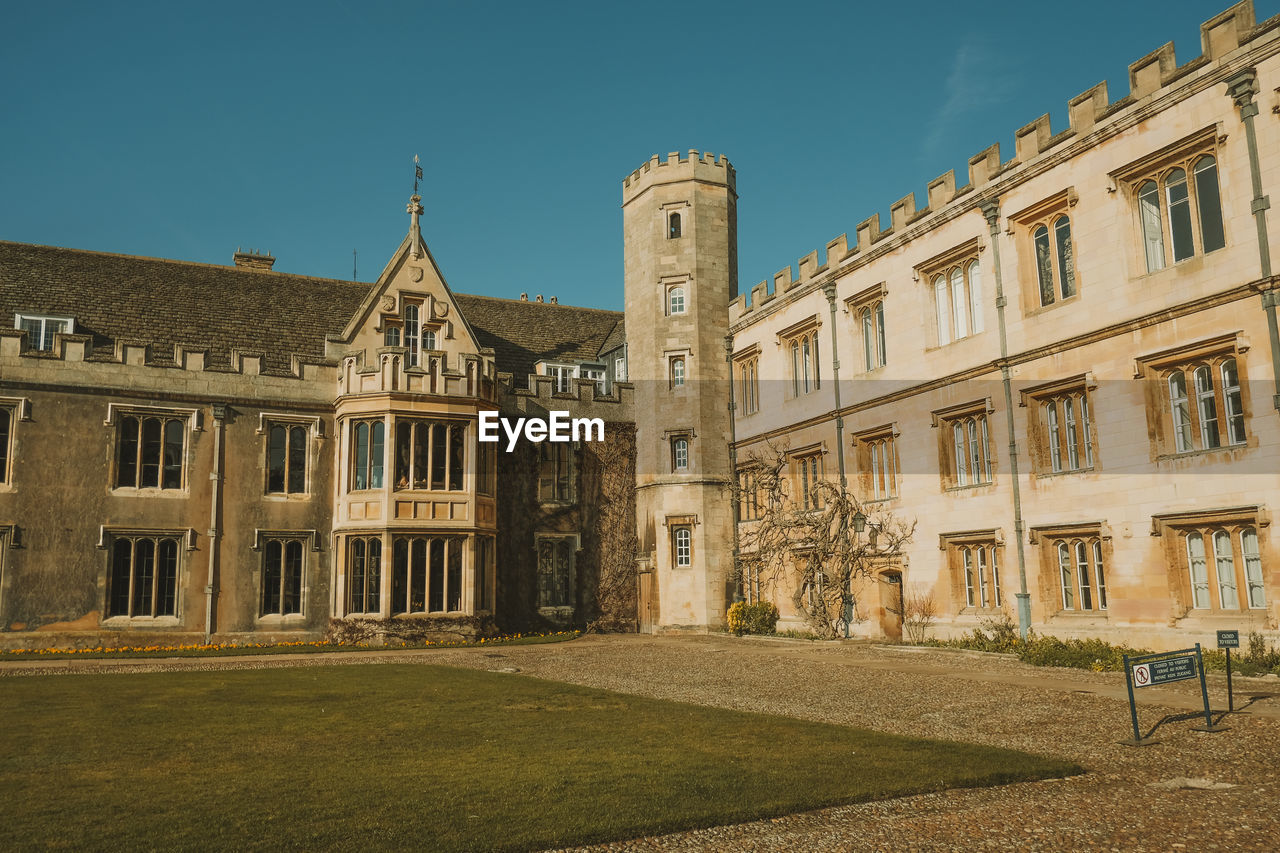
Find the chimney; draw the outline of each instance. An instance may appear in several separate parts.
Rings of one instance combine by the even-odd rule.
[[[543,303],[543,297],[541,294],[537,294],[539,295],[536,295],[536,302],[539,303]]]
[[[522,292],[520,295],[520,301],[528,302],[528,296],[527,292]]]
[[[276,258],[268,253],[262,253],[255,249],[250,249],[247,253],[238,248],[233,257],[233,262],[236,267],[261,271],[271,271]]]
[[[550,304],[558,304],[558,297],[554,296],[551,296],[549,300]]]

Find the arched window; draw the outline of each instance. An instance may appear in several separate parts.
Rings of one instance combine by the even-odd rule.
[[[969,484],[969,472],[966,433],[963,422],[958,422],[953,425],[953,439],[956,468],[956,484],[962,486]]]
[[[685,289],[681,286],[674,286],[669,289],[668,308],[668,313],[672,315],[681,314],[685,313]]]
[[[1063,470],[1061,448],[1061,440],[1059,432],[1058,408],[1055,402],[1051,401],[1045,405],[1046,421],[1049,433],[1049,442],[1050,460],[1053,472],[1059,472]]]
[[[1185,170],[1178,168],[1173,170],[1165,177],[1164,184],[1167,211],[1169,218],[1173,257],[1175,263],[1190,257],[1194,254],[1194,242],[1192,234],[1192,216],[1190,199]]]
[[[876,367],[874,355],[875,346],[874,331],[871,308],[864,308],[861,313],[861,320],[863,340],[865,370],[870,371]]]
[[[681,229],[682,229],[680,212],[671,212],[668,217],[668,239],[674,239],[682,236]]]
[[[1092,548],[1094,559],[1094,565],[1097,585],[1098,597],[1098,604],[1100,609],[1107,610],[1107,598],[1104,565],[1103,565],[1101,541],[1096,539],[1092,542]]]
[[[1194,532],[1187,536],[1188,561],[1191,585],[1193,606],[1198,609],[1206,609],[1211,607],[1205,547],[1202,533]]]
[[[966,605],[972,607],[977,606],[975,569],[972,549],[966,547],[962,552],[962,556],[965,580],[966,596]]]
[[[801,392],[801,372],[799,350],[799,343],[793,341],[791,345],[791,354],[793,386],[793,396],[799,396]]]
[[[1225,247],[1225,240],[1215,158],[1208,154],[1196,161],[1193,171],[1200,223],[1202,249],[1205,253]]]
[[[877,340],[878,356],[878,363],[882,366],[887,364],[887,352],[884,307],[883,301],[875,303],[875,323]]]
[[[970,323],[971,334],[981,333],[984,329],[983,302],[983,292],[979,262],[975,260],[970,262],[966,270],[968,279]]]
[[[687,567],[691,566],[691,529],[688,527],[675,527],[674,539],[675,553],[675,558],[674,562],[677,567]]]
[[[1164,242],[1158,187],[1154,180],[1147,180],[1139,186],[1137,193],[1143,236],[1147,270],[1152,273],[1165,267]]]
[[[1071,236],[1071,228],[1069,219],[1064,215],[1055,220],[1054,225],[1055,239],[1058,256],[1059,289],[1063,300],[1075,295],[1074,264]]]
[[[1250,608],[1265,608],[1266,604],[1257,531],[1252,527],[1247,527],[1241,533],[1241,542],[1244,561],[1248,604]]]
[[[1055,300],[1055,286],[1053,278],[1053,264],[1051,243],[1048,228],[1042,224],[1033,233],[1033,242],[1041,305],[1046,306],[1052,304]]]
[[[0,483],[9,482],[8,466],[11,425],[11,410],[0,406]]]
[[[1093,610],[1093,596],[1090,575],[1090,570],[1087,547],[1083,541],[1076,540],[1074,544],[1076,559],[1077,576],[1080,590],[1080,606],[1082,610]]]
[[[954,338],[958,340],[968,335],[967,300],[965,296],[963,271],[958,267],[950,271],[951,299],[954,323]]]
[[[933,280],[938,336],[938,345],[945,345],[951,341],[950,327],[951,323],[950,314],[951,316],[950,299],[945,279],[942,275],[938,275]]]
[[[1169,375],[1168,380],[1173,428],[1177,452],[1186,452],[1192,449],[1192,439],[1190,410],[1185,377],[1182,371],[1174,371]]]
[[[1230,538],[1226,530],[1217,530],[1213,535],[1214,550],[1220,605],[1222,609],[1239,609],[1239,602],[1236,581],[1236,571]]]
[[[674,357],[671,362],[671,383],[672,387],[682,387],[685,383],[685,359],[682,357]]]
[[[1073,609],[1074,599],[1074,586],[1072,575],[1071,553],[1068,546],[1065,542],[1059,544],[1057,549],[1059,570],[1060,574],[1063,606],[1064,611]]]
[[[1228,432],[1228,439],[1230,444],[1241,444],[1245,442],[1244,419],[1240,385],[1236,361],[1233,357],[1223,360],[1220,369],[1222,380],[1222,388]]]
[[[1200,427],[1202,448],[1207,449],[1220,447],[1220,437],[1217,418],[1217,410],[1211,370],[1207,365],[1200,365],[1195,370],[1193,376],[1196,395],[1197,411]]]
[[[384,422],[380,421],[359,421],[354,424],[352,432],[352,480],[351,489],[357,490],[382,488],[384,449]]]
[[[689,443],[687,438],[681,437],[673,439],[672,450],[673,471],[683,471],[688,469],[688,459]]]

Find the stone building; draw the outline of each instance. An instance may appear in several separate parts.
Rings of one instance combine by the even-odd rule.
[[[14,317],[13,329],[0,329],[0,620],[6,645],[320,636],[333,618],[376,625],[370,634],[473,633],[501,624],[506,630],[597,620],[634,625],[633,539],[606,543],[598,530],[631,526],[633,434],[632,398],[626,377],[621,313],[545,303],[453,294],[418,232],[419,200],[412,198],[408,234],[374,285],[276,273],[271,256],[237,252],[234,266],[205,265],[0,242],[0,316]],[[555,409],[604,422],[604,442],[521,444],[512,452],[476,439],[479,411],[542,416]],[[601,601],[600,578],[621,573],[632,583]],[[604,467],[620,471],[625,483],[601,475]]]
[[[887,516],[916,522],[914,537],[850,589],[858,635],[898,638],[907,600],[932,598],[939,633],[958,633],[1005,616],[1047,633],[1168,646],[1209,639],[1215,626],[1275,633],[1280,616],[1280,545],[1270,519],[1280,498],[1280,353],[1269,197],[1280,178],[1280,18],[1258,23],[1244,1],[1202,25],[1202,56],[1178,66],[1168,44],[1130,65],[1128,95],[1112,103],[1105,82],[1070,101],[1067,126],[1054,131],[1046,114],[1017,132],[1011,159],[994,146],[972,158],[962,186],[950,171],[892,206],[887,228],[876,215],[746,293],[737,292],[736,173],[725,158],[693,151],[650,159],[623,180],[624,313],[453,293],[421,238],[414,195],[408,235],[373,285],[280,274],[269,256],[238,252],[231,268],[0,242],[0,354],[0,644],[321,636],[332,627],[401,636],[418,629],[458,633],[570,623],[649,631],[718,629],[735,597],[776,599],[786,626],[801,627],[792,575],[735,571],[738,545],[767,508],[753,494],[757,457],[782,452],[790,491],[803,501],[817,479],[848,484],[874,525]],[[521,443],[510,453],[476,440],[482,411],[518,418],[560,411],[605,422],[604,441]]]
[[[1269,194],[1280,189],[1280,18],[1256,24],[1252,4],[1245,1],[1202,25],[1202,56],[1178,66],[1170,43],[1131,64],[1128,96],[1111,103],[1105,82],[1071,100],[1067,127],[1052,129],[1047,114],[1017,131],[1014,156],[1004,160],[996,144],[972,158],[963,185],[949,172],[930,182],[924,205],[911,194],[893,204],[886,228],[875,215],[858,225],[852,245],[843,235],[732,301],[730,313],[745,525],[761,510],[750,497],[750,459],[768,444],[788,454],[796,490],[805,476],[846,477],[868,511],[917,522],[911,545],[879,562],[875,575],[855,591],[862,635],[898,637],[904,598],[932,596],[941,633],[959,633],[1003,615],[1058,636],[1098,636],[1160,646],[1212,640],[1215,627],[1275,633],[1280,611],[1280,542],[1271,523],[1280,495],[1280,359]],[[799,620],[786,584],[762,591],[748,578],[747,595],[775,595],[787,623]]]

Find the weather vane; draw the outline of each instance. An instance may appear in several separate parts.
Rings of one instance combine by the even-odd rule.
[[[415,173],[414,194],[416,197],[419,193],[419,183],[423,177],[423,172],[419,162],[419,157],[416,153],[414,157],[415,167]]]

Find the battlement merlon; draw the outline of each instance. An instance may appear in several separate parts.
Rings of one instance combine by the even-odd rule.
[[[651,187],[656,185],[693,180],[707,183],[723,185],[736,195],[736,173],[726,156],[690,149],[685,157],[678,152],[670,152],[664,160],[656,154],[625,178],[623,182],[623,207]]]
[[[828,244],[827,263],[817,268],[806,257],[800,261],[801,278],[793,279],[790,266],[775,275],[772,293],[763,282],[750,290],[750,298],[737,300],[731,312],[730,325],[776,296],[802,287],[811,279],[805,274],[811,268],[813,277],[866,256],[877,243],[905,233],[905,227],[929,218],[966,195],[965,205],[978,196],[973,194],[1073,140],[1077,140],[1106,125],[1118,122],[1130,107],[1156,97],[1191,73],[1233,59],[1237,52],[1261,36],[1273,37],[1280,15],[1257,24],[1253,0],[1242,0],[1200,25],[1201,55],[1179,66],[1171,43],[1167,43],[1128,65],[1130,93],[1116,103],[1109,100],[1106,80],[1068,101],[1068,126],[1055,134],[1046,113],[1015,132],[1015,157],[1002,161],[998,142],[968,159],[969,184],[957,188],[953,170],[928,183],[926,207],[917,208],[914,191],[891,206],[891,226],[882,232],[878,213],[857,225],[855,244],[851,247],[837,245],[840,238]],[[624,197],[642,173],[652,173],[657,156],[624,182]]]

